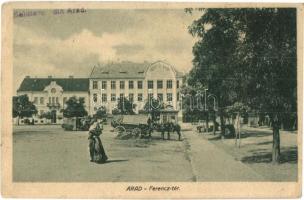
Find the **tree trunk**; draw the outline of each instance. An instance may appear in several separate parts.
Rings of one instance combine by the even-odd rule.
[[[221,137],[224,138],[225,130],[225,123],[222,109],[219,114],[220,114],[220,118],[221,128]]]
[[[280,162],[280,135],[279,130],[280,124],[278,120],[277,121],[277,117],[276,116],[273,122],[273,139],[272,156],[272,163],[277,164]]]
[[[207,110],[206,112],[206,131],[208,134],[209,130],[209,114]]]
[[[213,121],[213,135],[215,135],[216,129],[216,115],[214,110]]]

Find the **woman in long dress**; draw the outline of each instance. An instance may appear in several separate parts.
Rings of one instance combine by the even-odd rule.
[[[103,147],[100,137],[99,137],[102,133],[102,124],[101,124],[95,119],[89,129],[89,135],[88,140],[89,138],[89,145],[91,162],[104,163],[108,158]]]

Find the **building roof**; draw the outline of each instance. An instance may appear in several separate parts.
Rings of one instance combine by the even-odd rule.
[[[45,87],[49,85],[52,81],[54,81],[59,85],[62,87],[63,91],[89,91],[89,79],[87,78],[32,78],[26,77],[22,82],[17,92],[26,91],[43,91]]]
[[[101,67],[94,67],[90,76],[90,78],[140,78],[144,78],[144,74],[150,64],[145,62],[146,63],[144,63],[123,62],[119,63],[111,63],[104,65]]]
[[[120,78],[126,79],[130,78],[138,78],[140,79],[145,77],[145,73],[149,67],[150,66],[155,63],[150,63],[146,62],[142,63],[137,63],[126,61],[122,61],[124,62],[116,63],[109,63],[105,65],[101,66],[94,66],[94,67],[91,73],[90,78],[100,78],[104,79],[115,78],[119,79]],[[184,75],[182,73],[175,70],[177,75],[177,77],[181,77]]]

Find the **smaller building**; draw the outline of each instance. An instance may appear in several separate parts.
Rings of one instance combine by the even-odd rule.
[[[71,97],[83,98],[85,102],[85,110],[89,111],[90,100],[89,95],[89,78],[75,78],[71,76],[68,78],[54,78],[50,76],[47,78],[32,78],[27,76],[22,82],[17,92],[17,96],[27,94],[30,101],[32,101],[36,107],[38,112],[33,118],[35,124],[43,124],[47,123],[56,124],[61,124],[63,121],[63,114],[61,111],[65,106],[65,102]],[[46,112],[50,112],[52,116],[51,119],[44,119],[40,117]],[[19,123],[21,124],[25,122],[25,119],[20,119]]]

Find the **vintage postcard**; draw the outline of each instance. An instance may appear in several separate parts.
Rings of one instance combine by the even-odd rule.
[[[111,2],[15,2],[4,4],[2,8],[2,78],[1,109],[2,195],[6,197],[49,198],[256,198],[293,198],[301,196],[302,170],[302,150],[303,19],[303,4],[244,4]]]

